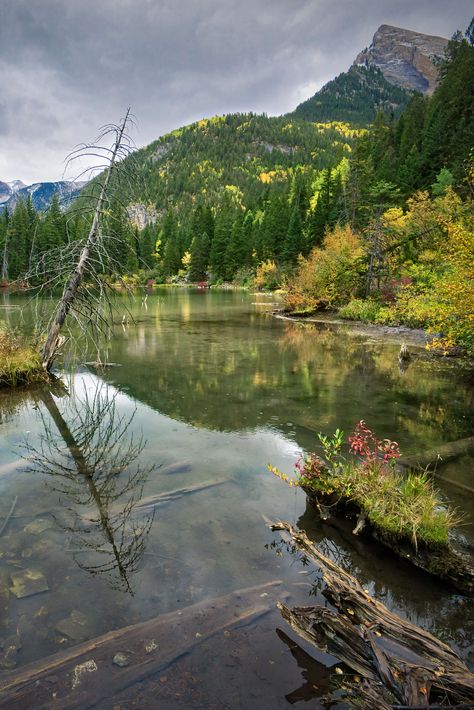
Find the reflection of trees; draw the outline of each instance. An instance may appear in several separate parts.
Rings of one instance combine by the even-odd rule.
[[[106,385],[98,385],[91,396],[85,391],[83,402],[73,395],[63,416],[50,391],[42,389],[39,399],[44,405],[56,427],[56,432],[48,420],[42,415],[44,431],[36,448],[32,446],[27,447],[31,470],[51,477],[54,481],[52,488],[65,497],[76,515],[74,524],[66,528],[71,534],[74,558],[78,566],[94,575],[104,574],[113,586],[119,586],[131,593],[130,575],[136,570],[145,549],[146,537],[152,525],[153,516],[146,517],[140,524],[131,518],[136,504],[142,496],[143,485],[152,468],[142,468],[137,460],[144,447],[143,439],[125,436],[135,413],[128,417],[119,415],[116,408],[116,395],[109,396]]]
[[[368,335],[352,334],[348,327],[272,320],[259,316],[224,319],[215,311],[195,313],[190,322],[166,309],[160,317],[144,319],[114,343],[112,357],[124,366],[107,372],[104,376],[120,388],[125,387],[132,395],[168,416],[202,427],[232,431],[264,425],[270,422],[287,433],[286,422],[292,422],[299,444],[305,447],[314,445],[314,433],[321,430],[330,431],[340,427],[349,432],[358,419],[365,418],[377,428],[380,435],[396,438],[402,445],[404,453],[413,453],[445,441],[469,435],[469,414],[472,410],[468,386],[461,375],[441,364],[437,369],[424,359],[414,357],[406,374],[400,374],[398,367],[398,345],[370,339]],[[451,396],[455,385],[456,397]]]

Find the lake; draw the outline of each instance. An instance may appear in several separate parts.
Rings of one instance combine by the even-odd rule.
[[[421,347],[411,346],[413,357],[405,371],[400,371],[397,358],[402,336],[382,337],[329,323],[297,323],[272,316],[272,295],[159,288],[146,296],[118,299],[114,335],[106,354],[112,366],[101,369],[75,362],[54,387],[0,392],[0,527],[14,508],[0,539],[0,674],[115,629],[156,617],[246,587],[280,579],[289,604],[310,604],[322,598],[312,584],[319,576],[284,549],[271,545],[280,538],[265,525],[268,520],[284,519],[300,527],[387,606],[442,637],[473,667],[472,631],[473,603],[375,545],[318,520],[300,491],[289,488],[266,470],[269,462],[289,474],[298,456],[317,447],[317,432],[331,433],[338,427],[349,434],[361,418],[381,437],[396,439],[405,456],[472,435],[474,418],[474,377],[457,362],[431,358]],[[329,668],[337,661],[298,640],[275,610],[246,625],[210,637],[166,669],[117,697],[101,703],[100,708],[287,708],[290,704],[319,706],[317,698],[328,691]],[[467,455],[441,468],[444,480],[436,481],[443,495],[465,514],[458,534],[472,544],[473,499],[471,495],[473,459]],[[0,317],[28,331],[33,309],[23,297],[3,295]],[[95,470],[93,478],[76,474],[81,465]],[[83,360],[96,360],[92,351]]]

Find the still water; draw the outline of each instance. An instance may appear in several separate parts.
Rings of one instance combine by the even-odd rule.
[[[472,631],[473,603],[398,560],[383,549],[320,522],[306,505],[304,496],[267,473],[268,462],[289,473],[301,452],[317,446],[317,432],[331,433],[337,426],[349,433],[361,417],[382,437],[395,438],[406,456],[472,435],[474,418],[473,377],[459,365],[431,359],[418,347],[406,371],[398,370],[398,337],[382,339],[346,326],[289,322],[272,317],[269,297],[236,292],[215,293],[165,289],[124,303],[118,313],[107,360],[115,365],[101,370],[79,365],[52,388],[0,393],[0,526],[12,514],[0,537],[0,674],[113,630],[243,588],[279,579],[289,604],[314,603],[313,574],[287,552],[277,556],[265,520],[284,519],[301,527],[345,568],[353,572],[386,605],[447,640],[473,667]],[[253,623],[209,639],[161,673],[100,707],[145,708],[284,708],[292,704],[322,707],[318,698],[328,690],[328,669],[337,661],[297,641],[275,610]],[[444,495],[466,515],[458,534],[472,543],[472,458],[467,455],[442,469],[450,483],[436,481]],[[30,317],[18,298],[5,296],[0,316],[27,329]],[[186,488],[192,490],[163,502],[157,495]],[[95,474],[77,476],[82,465]]]

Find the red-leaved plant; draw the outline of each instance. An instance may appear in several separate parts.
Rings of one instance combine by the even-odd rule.
[[[348,438],[351,453],[361,457],[365,466],[369,466],[380,460],[393,466],[396,460],[401,456],[398,443],[389,439],[379,440],[374,433],[366,424],[364,420],[360,420],[356,425],[354,432]]]

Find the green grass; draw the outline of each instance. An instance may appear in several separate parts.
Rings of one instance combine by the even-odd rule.
[[[42,366],[39,353],[30,345],[26,343],[15,333],[3,325],[0,325],[0,387],[13,387],[23,385],[32,384],[46,379],[46,374]]]
[[[378,302],[371,299],[364,300],[360,299],[354,299],[345,305],[340,307],[338,311],[338,314],[341,318],[351,320],[357,320],[365,322],[376,322],[377,317],[381,308],[380,304]]]
[[[353,502],[364,513],[368,521],[382,532],[411,541],[415,548],[421,542],[427,545],[447,545],[449,540],[449,532],[459,521],[455,512],[446,507],[436,493],[427,475],[422,473],[399,474],[381,463],[373,464],[369,467],[350,463],[346,463],[339,466],[335,472],[327,471],[317,478],[301,478],[300,485],[315,492]]]

